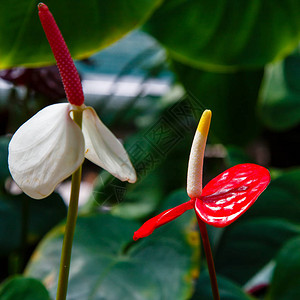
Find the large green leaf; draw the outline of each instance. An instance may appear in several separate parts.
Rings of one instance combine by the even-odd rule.
[[[152,299],[187,299],[192,293],[193,274],[197,274],[198,245],[193,237],[198,236],[191,223],[193,216],[193,212],[189,212],[180,218],[156,231],[153,235],[136,243],[132,242],[133,233],[141,225],[135,222],[107,215],[92,215],[79,217],[76,227],[73,250],[68,293],[68,299],[113,299]],[[27,274],[43,280],[53,296],[55,295],[64,227],[60,226],[49,234],[35,252],[27,269]],[[176,205],[178,201],[182,200],[183,192],[178,192],[168,200],[168,205]]]
[[[152,213],[160,201],[164,199],[171,192],[186,184],[186,171],[190,148],[196,125],[190,106],[185,98],[180,101],[167,105],[162,112],[158,112],[153,119],[149,117],[148,126],[144,126],[138,133],[131,137],[126,143],[126,147],[130,157],[138,176],[138,181],[134,184],[127,184],[116,179],[104,172],[99,175],[98,179],[89,203],[97,207],[112,207],[113,214],[127,218],[142,218]]]
[[[246,143],[257,134],[258,126],[258,121],[256,115],[256,106],[257,98],[263,74],[263,70],[255,71],[247,71],[225,74],[202,71],[174,61],[173,65],[175,70],[189,95],[189,100],[194,113],[198,120],[204,108],[208,108],[212,110],[212,119],[210,137],[214,137],[223,143],[238,145]]]
[[[255,219],[236,223],[228,227],[223,234],[218,245],[215,260],[217,273],[219,273],[241,284],[244,284],[264,267],[271,260],[272,260],[284,243],[295,236],[300,234],[300,226],[297,226],[287,221],[278,219],[264,218],[257,218]]]
[[[264,83],[262,89],[261,99],[259,107],[262,121],[270,128],[274,130],[286,130],[300,123],[300,90],[299,86],[300,76],[300,57],[299,53],[290,56],[278,63],[270,65],[265,73]]]
[[[298,42],[300,35],[300,1],[288,0],[283,2],[279,0],[272,1],[248,0],[239,2],[224,0],[170,0],[164,2],[162,6],[154,13],[147,25],[146,29],[164,45],[176,59],[188,64],[212,70],[231,70],[240,67],[261,67],[269,62],[282,57],[292,51]]]
[[[158,169],[153,172],[151,172],[142,180],[137,182],[135,186],[127,185],[128,189],[125,193],[124,197],[119,204],[112,207],[112,214],[118,216],[129,218],[142,218],[148,215],[156,209],[159,202],[163,196],[163,186],[164,182],[160,173]]]
[[[19,249],[21,242],[22,226],[24,226],[23,219],[24,209],[28,211],[28,228],[27,243],[32,244],[36,243],[41,238],[54,226],[66,216],[66,207],[61,197],[56,192],[42,200],[36,200],[30,198],[24,194],[18,195],[16,196],[8,194],[0,194],[0,255],[8,254],[13,251]]]
[[[230,147],[226,147],[226,150],[227,154],[225,158],[226,164],[229,166],[227,167],[232,167],[238,164],[249,163],[253,163],[253,158],[250,157],[245,151],[242,147],[228,146]]]
[[[298,168],[296,169],[282,172],[277,178],[271,180],[271,182],[267,189],[266,189],[251,208],[242,217],[242,219],[252,219],[258,217],[264,217],[279,218],[287,220],[299,224],[300,208],[300,169]]]
[[[229,280],[219,275],[217,278],[220,296],[221,300],[249,300],[254,299],[245,293],[242,288],[235,284]],[[209,275],[206,270],[201,273],[196,285],[196,291],[191,300],[197,300],[202,299],[209,300],[213,300],[211,288]]]
[[[109,1],[99,0],[82,1],[60,0],[49,0],[47,4],[55,18],[69,47],[71,53],[74,58],[84,58],[118,40],[128,32],[143,22],[161,2],[161,0],[113,0]],[[20,65],[24,65],[29,66],[53,63],[54,59],[38,18],[37,5],[39,1],[25,0],[21,1],[13,0],[0,2],[0,68],[8,68]]]
[[[276,260],[276,265],[267,299],[274,300],[294,300],[300,298],[300,284],[299,286],[300,278],[300,250],[300,238],[297,237],[286,244],[280,252]]]
[[[45,287],[44,287],[42,283],[35,279],[18,276],[6,280],[0,287],[0,299],[3,300],[50,300],[49,294]]]

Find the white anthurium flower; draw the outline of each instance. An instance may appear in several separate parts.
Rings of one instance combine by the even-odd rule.
[[[51,13],[45,4],[41,3],[38,6],[40,19],[57,63],[69,103],[55,104],[44,108],[19,128],[12,138],[9,147],[9,167],[12,177],[20,188],[32,198],[41,199],[51,194],[57,185],[72,174],[81,166],[85,157],[106,170],[119,179],[133,183],[137,180],[136,173],[124,148],[118,140],[100,120],[93,108],[84,106],[84,97],[80,78],[66,44],[58,27]],[[82,130],[76,122],[72,118],[72,112],[78,111],[82,118]]]
[[[75,106],[68,103],[50,105],[40,111],[20,127],[12,138],[9,147],[9,168],[13,178],[20,188],[31,197],[37,199],[41,199],[46,197],[51,194],[57,185],[76,171],[83,162],[85,157],[94,163],[105,169],[120,180],[124,181],[128,181],[132,183],[136,181],[136,173],[124,148],[120,142],[104,124],[100,120],[93,108],[84,105],[79,106]],[[83,126],[82,131],[76,123],[71,119],[71,112],[74,110],[83,110]]]

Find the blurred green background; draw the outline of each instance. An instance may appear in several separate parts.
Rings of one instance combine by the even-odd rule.
[[[87,104],[94,107],[105,124],[123,141],[138,174],[138,182],[128,186],[88,162],[84,163],[81,202],[74,243],[68,299],[138,299],[142,300],[197,299],[212,299],[208,276],[193,211],[155,231],[150,237],[138,242],[132,242],[133,233],[146,219],[166,209],[188,200],[185,190],[188,157],[197,122],[205,108],[211,109],[213,114],[204,163],[204,184],[232,165],[248,162],[257,163],[269,168],[272,178],[271,184],[247,213],[227,228],[219,229],[208,227],[222,299],[273,299],[294,300],[300,298],[300,161],[298,148],[300,136],[300,0],[271,1],[193,0],[92,0],[88,1],[48,0],[48,5],[62,32],[81,76]],[[38,18],[36,1],[0,1],[0,260],[0,300],[54,299],[57,285],[58,269],[67,205],[69,181],[62,183],[54,194],[43,200],[32,200],[22,193],[11,179],[7,164],[7,146],[12,135],[20,125],[45,106],[66,100],[54,59]]]

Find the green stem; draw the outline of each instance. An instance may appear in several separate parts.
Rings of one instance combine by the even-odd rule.
[[[73,240],[74,235],[78,209],[78,205],[80,186],[82,169],[81,165],[72,175],[72,179],[70,200],[65,231],[61,257],[58,285],[56,300],[64,300],[66,299],[68,284],[71,256]],[[81,127],[82,121],[82,111],[75,110],[77,111],[73,111],[73,118],[76,123]]]
[[[198,223],[202,239],[204,250],[206,257],[209,272],[211,285],[214,300],[220,300],[219,292],[218,287],[216,275],[213,258],[212,254],[209,240],[206,225],[201,219],[197,216]]]

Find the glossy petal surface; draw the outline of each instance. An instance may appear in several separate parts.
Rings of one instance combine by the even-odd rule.
[[[184,203],[173,208],[169,209],[154,217],[145,222],[134,234],[133,238],[135,241],[141,238],[146,237],[153,233],[154,230],[159,227],[175,219],[181,215],[186,211],[194,208],[194,200],[191,200]]]
[[[266,168],[253,164],[241,164],[233,167],[220,174],[212,180],[204,187],[202,195],[195,201],[195,210],[199,217],[205,222],[216,227],[223,227],[229,225],[241,215],[255,202],[258,197],[266,188],[270,181],[270,176],[269,172]]]
[[[49,106],[40,111],[19,128],[12,138],[9,147],[9,168],[13,178],[20,188],[31,197],[36,199],[40,199],[45,197],[52,193],[57,184],[72,174],[82,163],[84,159],[84,139],[81,130],[73,121],[70,116],[71,105],[64,103]]]
[[[136,180],[136,174],[126,151],[123,146],[107,127],[103,124],[92,107],[86,107],[83,113],[83,124],[82,128],[85,140],[85,145],[86,149],[85,153],[85,157],[91,161],[104,169],[122,181],[128,181],[133,184]]]

